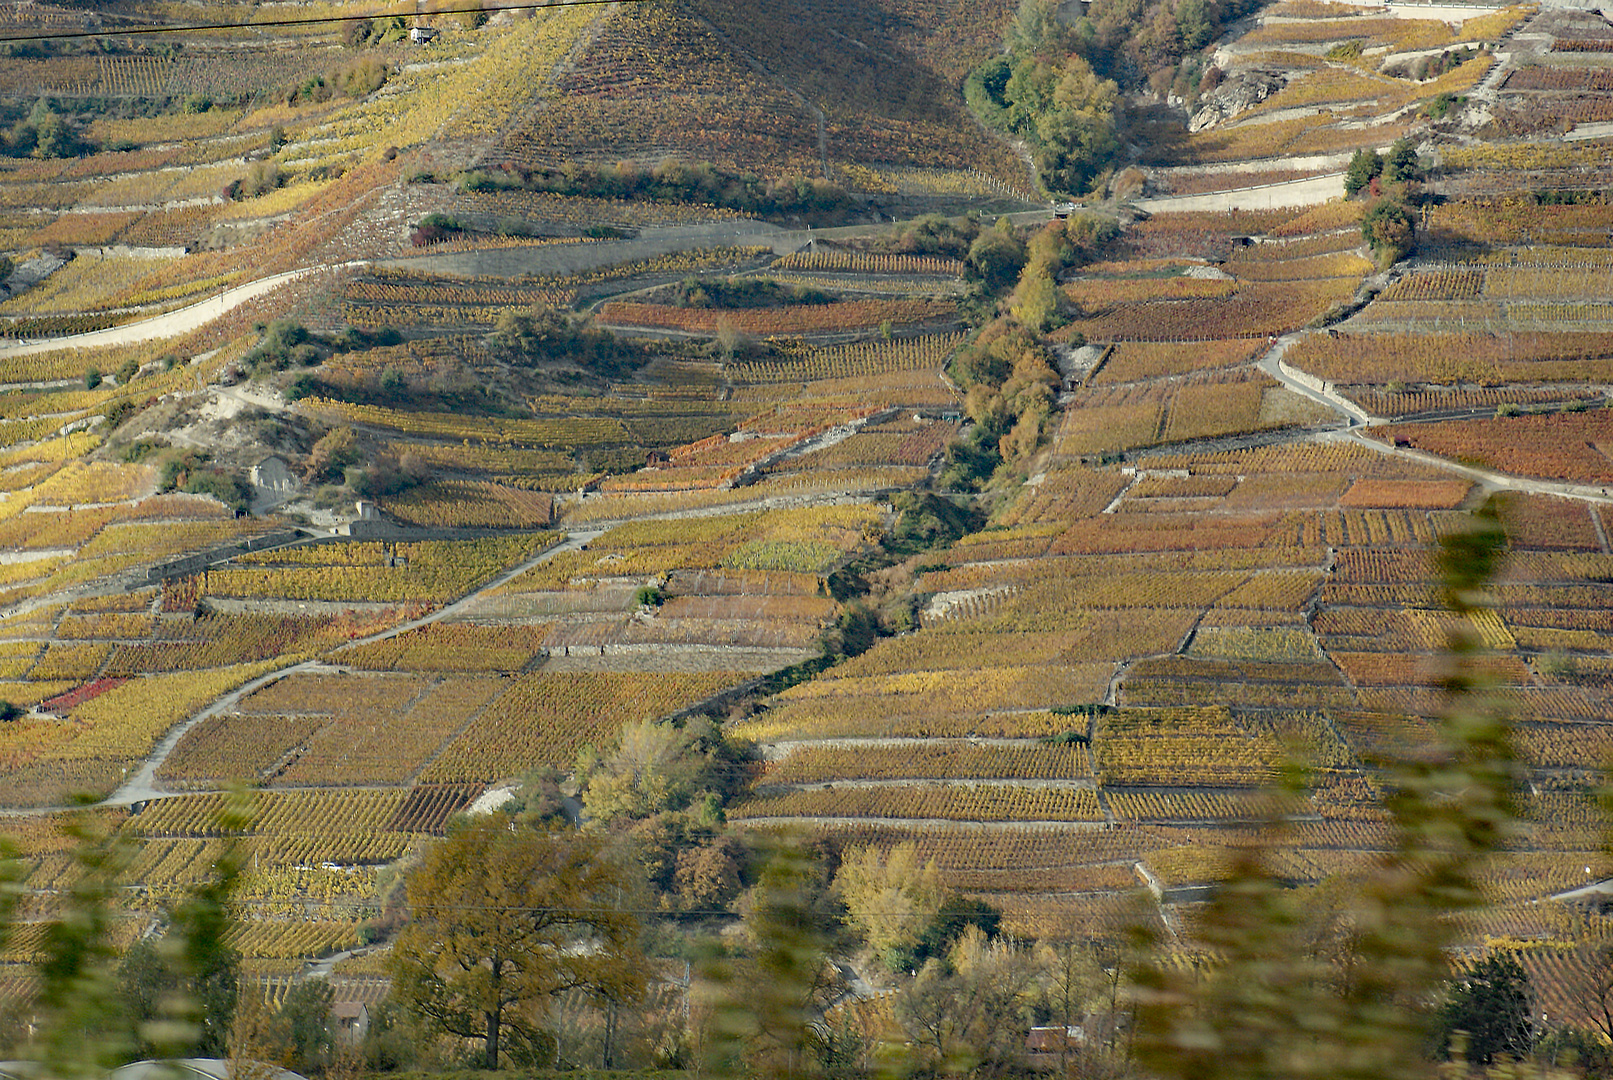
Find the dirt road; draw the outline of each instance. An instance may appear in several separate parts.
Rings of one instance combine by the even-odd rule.
[[[0,346],[0,359],[71,348],[89,348],[130,344],[188,333],[221,316],[241,304],[270,292],[281,285],[317,273],[359,265],[354,262],[331,267],[304,268],[274,275],[225,290],[216,296],[158,316],[102,330]]]
[[[1343,196],[1343,173],[1339,172],[1287,182],[1246,187],[1228,191],[1178,196],[1165,196],[1135,200],[1133,205],[1148,212],[1253,210],[1295,208],[1321,204]]]

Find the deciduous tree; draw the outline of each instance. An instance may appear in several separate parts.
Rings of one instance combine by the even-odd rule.
[[[912,947],[941,906],[942,894],[935,862],[921,863],[914,843],[899,843],[885,852],[875,847],[855,847],[846,852],[834,880],[834,889],[846,904],[851,920],[861,928],[871,948],[891,959],[900,960],[902,952]]]
[[[633,1001],[643,988],[643,963],[636,946],[637,920],[623,908],[631,880],[619,865],[603,856],[601,837],[561,828],[525,829],[500,812],[463,824],[430,850],[407,878],[410,920],[399,935],[391,957],[396,992],[413,1010],[447,1034],[483,1041],[485,1066],[496,1070],[507,1039],[535,1056],[547,1004],[556,995],[575,988],[619,1004]]]

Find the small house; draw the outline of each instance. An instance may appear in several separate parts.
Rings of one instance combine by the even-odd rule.
[[[366,1037],[370,1024],[370,1017],[366,1003],[359,1001],[338,1001],[332,1005],[332,1031],[338,1046],[356,1046]]]
[[[1064,1026],[1033,1026],[1027,1035],[1025,1045],[1027,1062],[1032,1068],[1040,1070],[1060,1068],[1071,1054],[1079,1051],[1085,1047],[1087,1041],[1084,1027],[1079,1025]]]
[[[438,30],[432,27],[416,26],[410,29],[409,38],[412,43],[419,44],[430,43],[438,34]]]

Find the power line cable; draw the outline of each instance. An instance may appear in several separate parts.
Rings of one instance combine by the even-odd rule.
[[[532,3],[508,3],[437,9],[425,12],[416,11],[362,15],[339,15],[269,20],[247,23],[216,23],[175,26],[153,26],[110,28],[92,30],[49,32],[0,37],[0,44],[23,42],[190,33],[210,31],[289,27],[367,21],[375,19],[412,19],[422,15],[431,17],[462,14],[482,14],[503,11],[541,10],[620,3],[638,3],[646,0],[540,0]]]

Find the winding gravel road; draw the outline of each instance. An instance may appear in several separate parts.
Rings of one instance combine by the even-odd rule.
[[[327,670],[333,666],[321,660],[310,660],[266,674],[225,695],[201,711],[177,724],[164,735],[135,772],[115,791],[98,805],[124,806],[176,793],[158,786],[155,776],[185,734],[202,721],[232,709],[245,697],[263,687],[295,673]],[[341,646],[337,651],[389,638],[443,619],[463,610],[482,594],[505,584],[563,551],[577,549],[599,535],[598,531],[573,533],[564,540],[491,580],[460,599],[430,614]]]
[[[153,317],[102,330],[0,346],[0,359],[69,348],[89,348],[130,344],[188,333],[221,316],[237,306],[263,295],[284,284],[314,274],[361,265],[361,263],[345,263],[333,266],[305,268],[273,275],[225,290],[214,297]]]

